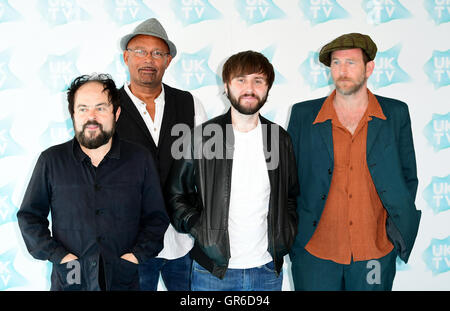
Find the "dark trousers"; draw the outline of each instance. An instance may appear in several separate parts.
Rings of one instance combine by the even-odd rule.
[[[391,291],[396,269],[396,261],[397,253],[395,249],[385,256],[381,258],[372,260],[352,262],[348,265],[344,264],[339,264],[329,260],[323,260],[312,255],[304,249],[296,254],[295,258],[291,258],[292,266],[292,273],[295,290],[300,291],[338,291],[342,290],[355,291]]]
[[[139,266],[140,289],[148,291],[156,291],[160,274],[168,291],[190,291],[190,277],[192,262],[189,253],[182,257],[171,260],[160,258],[152,258]]]

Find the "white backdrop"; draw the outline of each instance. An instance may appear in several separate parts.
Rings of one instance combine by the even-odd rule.
[[[450,0],[165,0],[0,0],[0,290],[47,290],[49,286],[50,264],[33,259],[27,252],[18,228],[16,214],[39,153],[50,146],[71,139],[73,132],[64,92],[70,81],[80,74],[103,72],[111,73],[120,87],[127,78],[119,47],[119,39],[148,17],[158,18],[179,50],[164,77],[166,84],[191,91],[203,104],[209,118],[223,113],[227,106],[220,77],[223,63],[231,55],[239,51],[250,49],[262,52],[271,60],[276,70],[276,79],[262,114],[286,128],[291,106],[296,102],[328,95],[332,89],[329,72],[317,59],[318,52],[323,45],[343,33],[358,32],[369,34],[378,46],[375,72],[369,80],[369,87],[376,94],[396,98],[409,104],[417,158],[419,185],[416,205],[423,213],[417,240],[408,264],[398,262],[394,290],[450,290],[450,103]],[[291,290],[293,286],[287,259],[282,290]]]

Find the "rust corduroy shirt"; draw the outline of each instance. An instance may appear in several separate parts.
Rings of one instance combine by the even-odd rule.
[[[353,261],[360,261],[380,258],[386,255],[393,249],[393,245],[388,239],[386,232],[386,225],[387,213],[378,195],[367,166],[366,153],[367,129],[372,116],[385,120],[386,118],[375,96],[368,90],[369,101],[367,109],[360,121],[353,135],[341,124],[334,109],[333,102],[336,92],[335,90],[325,101],[313,124],[322,122],[331,119],[332,127],[334,158],[334,169],[329,192],[321,218],[312,238],[305,247],[307,251],[318,258],[330,260],[342,264],[349,264]]]

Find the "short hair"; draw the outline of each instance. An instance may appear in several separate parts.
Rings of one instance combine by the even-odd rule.
[[[99,83],[103,85],[103,92],[107,91],[108,98],[109,102],[113,104],[113,109],[114,115],[120,106],[119,92],[113,79],[109,74],[99,74],[95,73],[90,75],[82,75],[74,79],[69,87],[67,91],[67,95],[68,107],[71,117],[73,117],[74,111],[74,103],[75,95],[79,88],[83,85],[89,82],[95,82]]]
[[[240,52],[229,57],[223,66],[222,75],[222,79],[224,83],[229,83],[234,77],[242,75],[246,75],[256,73],[260,73],[266,76],[269,91],[271,89],[275,76],[274,70],[273,66],[265,56],[261,53],[249,50],[250,51],[246,51]]]

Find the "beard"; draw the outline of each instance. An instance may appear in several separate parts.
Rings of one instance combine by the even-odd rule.
[[[336,91],[340,93],[342,95],[352,95],[356,93],[364,86],[367,81],[367,78],[365,77],[365,73],[362,75],[356,80],[352,80],[348,78],[341,78],[337,79],[335,83]],[[339,87],[338,83],[342,81],[351,82],[354,84],[352,86],[345,88]]]
[[[253,93],[241,95],[239,98],[233,97],[227,85],[227,97],[229,100],[231,104],[236,110],[242,114],[247,115],[252,115],[259,111],[265,103],[267,101],[268,93],[262,98],[260,98],[255,94]],[[248,95],[252,96],[258,100],[256,106],[252,107],[251,106],[247,107],[240,104],[241,98],[245,96],[250,96]]]
[[[75,135],[78,142],[83,146],[88,149],[96,149],[108,143],[111,138],[114,134],[115,130],[115,123],[114,121],[110,131],[104,131],[102,125],[96,121],[87,121],[83,126],[82,130],[80,131],[75,130]],[[100,133],[94,137],[95,133],[89,134],[86,131],[86,127],[89,125],[95,125],[99,127]]]

